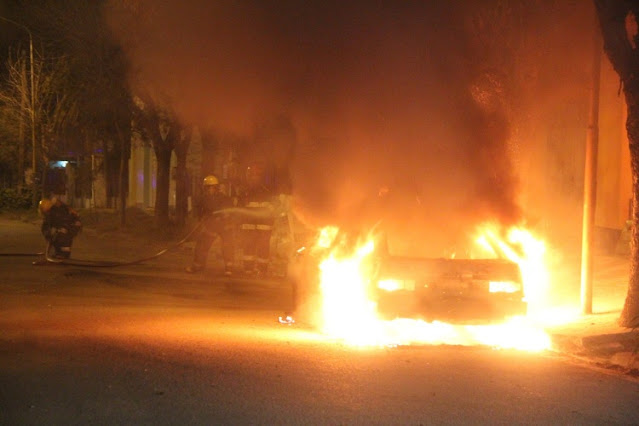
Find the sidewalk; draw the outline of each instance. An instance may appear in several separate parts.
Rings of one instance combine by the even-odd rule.
[[[560,352],[582,359],[599,366],[625,372],[633,376],[639,376],[639,330],[630,329],[619,326],[618,321],[626,298],[629,268],[629,259],[619,256],[607,256],[597,255],[594,260],[593,271],[593,298],[592,315],[577,315],[574,319],[560,325],[554,326],[548,329],[551,335],[554,348]],[[579,306],[580,294],[576,290],[572,295],[573,305]]]
[[[636,377],[639,376],[639,331],[620,327],[617,322],[620,312],[587,315],[570,323],[550,330],[554,348],[558,351],[587,361],[603,367],[622,371]]]
[[[594,267],[593,298],[593,315],[575,315],[572,320],[556,326],[550,326],[546,329],[551,335],[554,350],[606,368],[611,368],[635,376],[639,376],[639,331],[620,327],[617,322],[626,296],[629,264],[628,259],[616,256],[596,256]],[[102,233],[86,227],[74,242],[73,258],[78,260],[128,262],[152,256],[173,243],[160,243],[157,239],[145,240],[118,232]],[[210,274],[188,274],[183,270],[192,261],[192,250],[194,242],[190,241],[172,249],[161,256],[135,265],[101,268],[105,273],[179,281],[204,282],[212,280]],[[44,250],[44,243],[39,233],[39,223],[13,221],[0,217],[0,233],[4,240],[6,252],[40,252]],[[563,297],[574,306],[579,306],[579,283],[573,277],[563,284],[569,289]],[[3,226],[20,226],[21,237],[8,237],[1,232]],[[222,269],[222,264],[216,265],[215,245],[211,251],[208,269],[212,272],[218,268]],[[271,280],[273,285],[282,285],[281,280]],[[269,280],[264,280],[264,284],[268,285]]]

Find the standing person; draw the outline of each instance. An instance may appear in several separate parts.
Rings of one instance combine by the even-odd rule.
[[[263,173],[258,166],[247,167],[246,178],[246,187],[240,198],[240,206],[244,207],[248,213],[240,226],[243,251],[243,265],[246,272],[261,275],[268,273],[270,258],[270,242],[274,223],[273,202],[273,195],[271,191],[263,182]]]
[[[73,240],[82,229],[82,224],[78,213],[56,197],[52,197],[54,198],[41,200],[39,204],[39,210],[43,217],[43,221],[41,227],[41,231],[45,238],[54,249],[54,257],[57,259],[69,259],[71,254],[71,248]]]
[[[201,271],[205,268],[209,250],[212,244],[216,238],[220,238],[222,243],[222,253],[224,261],[224,273],[229,277],[232,273],[232,264],[233,254],[232,239],[230,234],[229,223],[222,211],[233,206],[232,199],[221,191],[218,179],[212,175],[204,177],[203,184],[204,188],[200,203],[197,210],[197,213],[202,223],[202,228],[198,236],[194,250],[194,256],[193,263],[185,269],[188,273],[193,273]]]

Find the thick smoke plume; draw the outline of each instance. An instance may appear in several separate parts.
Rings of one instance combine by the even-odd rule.
[[[173,100],[176,112],[187,122],[248,136],[258,122],[277,116],[289,117],[298,135],[291,169],[296,206],[304,217],[317,226],[330,223],[361,229],[383,220],[386,227],[404,236],[398,249],[411,248],[413,242],[432,247],[432,254],[440,255],[470,235],[475,225],[489,219],[512,225],[522,218],[518,203],[518,178],[512,166],[508,145],[511,127],[492,87],[482,84],[483,68],[471,43],[465,15],[447,2],[297,1],[147,1],[111,3],[111,23],[132,60],[133,83],[159,89]],[[389,188],[385,196],[379,196],[380,188]]]

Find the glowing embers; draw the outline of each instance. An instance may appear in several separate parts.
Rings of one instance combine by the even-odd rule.
[[[415,290],[415,281],[403,279],[376,281],[378,262],[376,255],[374,238],[370,237],[358,244],[350,244],[340,240],[341,236],[337,228],[325,228],[320,233],[316,247],[321,247],[325,254],[319,264],[319,275],[321,298],[321,330],[328,335],[354,345],[397,345],[420,344],[483,345],[500,348],[509,348],[534,351],[550,348],[550,339],[543,329],[536,326],[525,317],[514,317],[498,324],[483,325],[451,324],[436,321],[428,322],[416,319],[399,318],[392,320],[382,320],[378,314],[374,295],[375,291]],[[479,239],[492,252],[489,257],[507,257],[522,266],[526,290],[535,284],[535,278],[525,275],[533,271],[539,276],[541,267],[533,262],[543,260],[543,252],[537,244],[528,245],[537,241],[523,233],[510,234],[520,237],[517,243],[501,240],[491,228],[484,228]],[[521,291],[521,284],[513,281],[495,280],[487,283],[490,292],[507,294]],[[492,250],[497,245],[499,251]],[[535,256],[528,257],[529,252]]]

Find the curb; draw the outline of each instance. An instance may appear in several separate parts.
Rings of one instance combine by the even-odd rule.
[[[559,352],[576,357],[602,367],[618,370],[635,377],[639,377],[639,330],[632,330],[627,332],[602,334],[586,336],[580,336],[557,334],[551,336],[554,348]]]
[[[613,355],[622,352],[637,352],[639,349],[639,331],[635,330],[632,330],[627,332],[585,336],[581,338],[581,343],[585,350],[594,354],[605,355]]]

